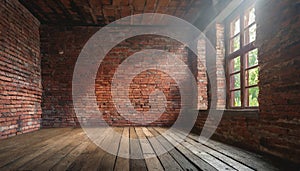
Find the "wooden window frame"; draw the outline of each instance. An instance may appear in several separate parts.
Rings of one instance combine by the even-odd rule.
[[[247,80],[246,77],[246,72],[251,69],[258,67],[259,68],[258,64],[247,68],[245,66],[248,58],[245,57],[247,53],[258,48],[255,45],[256,39],[252,42],[245,45],[244,38],[244,34],[246,30],[251,28],[256,22],[256,18],[253,24],[252,23],[246,27],[244,27],[244,17],[248,9],[254,7],[255,9],[255,4],[256,0],[246,0],[224,20],[225,30],[225,53],[226,57],[225,60],[226,76],[227,88],[226,92],[227,94],[226,103],[227,109],[258,109],[259,106],[246,106],[245,104],[246,98],[249,98],[246,91],[250,88],[259,86],[257,84],[249,86],[245,85]],[[231,82],[230,80],[232,75],[236,74],[240,72],[240,88],[235,89],[231,89]],[[240,90],[241,102],[241,106],[236,106],[232,105],[231,92],[237,91]],[[230,68],[230,63],[232,59],[237,58],[235,57],[240,57],[240,71],[235,71],[231,73]],[[237,19],[240,19],[240,32],[235,35],[231,36],[231,23]],[[231,46],[230,42],[235,36],[239,35],[240,37],[239,44],[240,42],[240,48],[234,52],[230,52],[231,50]]]

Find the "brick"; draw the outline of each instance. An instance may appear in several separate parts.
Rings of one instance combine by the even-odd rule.
[[[42,99],[43,119],[42,123],[43,127],[59,127],[67,125],[79,126],[72,104],[72,76],[75,63],[80,52],[75,49],[81,49],[85,43],[99,28],[91,27],[76,27],[70,28],[67,33],[65,27],[59,28],[60,27],[41,26],[41,31],[42,69],[42,75],[43,79],[42,83],[45,91]],[[110,90],[112,79],[119,65],[128,57],[134,53],[146,49],[159,49],[174,53],[188,65],[192,64],[188,59],[189,54],[182,44],[174,40],[165,37],[145,35],[146,36],[138,36],[125,40],[113,48],[106,56],[102,62],[97,75],[95,91],[100,111],[103,112],[105,121],[111,125],[117,126],[140,125],[137,123],[132,123],[124,119],[116,110],[111,98]],[[156,121],[150,124],[154,126],[162,125],[167,126],[172,125],[176,119],[180,111],[180,93],[175,81],[167,74],[163,72],[154,70],[147,70],[137,75],[133,80],[130,86],[129,95],[131,102],[137,111],[144,112],[149,111],[149,95],[157,88],[164,92],[168,101],[172,101],[174,103],[168,103],[165,113]],[[146,116],[134,118],[136,122],[141,122],[144,120],[149,120],[154,117],[150,115],[144,115]],[[57,50],[61,47],[69,47],[64,50],[64,54],[59,54]],[[198,76],[205,81],[207,77],[201,78],[201,76],[206,74],[204,68]],[[203,91],[203,97],[207,96],[206,91]],[[207,103],[207,98],[203,98],[203,102]],[[70,43],[69,39],[75,40]],[[130,72],[129,69],[123,72]],[[166,65],[164,62],[160,65]],[[206,85],[207,81],[202,84]],[[58,117],[61,119],[53,119]],[[181,76],[180,72],[176,71]],[[62,58],[65,60],[60,60]]]
[[[0,88],[1,92],[0,101],[0,139],[5,138],[24,133],[25,125],[31,124],[33,127],[27,128],[26,132],[34,131],[40,128],[41,110],[41,102],[42,90],[41,83],[40,52],[39,25],[39,21],[23,6],[16,0],[12,0],[8,1],[0,1],[0,7],[1,11],[0,16],[0,40]]]

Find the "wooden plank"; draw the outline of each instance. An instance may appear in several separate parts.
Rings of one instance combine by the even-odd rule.
[[[7,169],[9,170],[18,168],[26,165],[26,163],[31,162],[39,156],[50,151],[50,150],[54,150],[55,151],[57,146],[58,146],[61,144],[65,145],[64,143],[69,137],[66,135],[70,134],[74,135],[72,134],[78,135],[81,131],[82,133],[81,129],[77,129],[75,130],[70,132],[66,132],[69,134],[62,134],[62,136],[58,139],[51,139],[44,144],[42,143],[32,147],[27,150],[25,154],[21,155],[21,157],[18,157],[16,158],[20,152],[14,153],[11,157],[16,159],[12,159],[11,162],[8,163],[2,166],[1,169]],[[48,157],[50,156],[44,155],[44,157]],[[8,155],[10,154],[5,153]]]
[[[115,129],[111,129],[107,136],[104,140],[102,145],[105,147],[108,147],[110,153],[105,153],[102,159],[98,168],[98,170],[113,170],[115,165],[116,160],[116,156],[114,154],[117,154],[118,152],[119,147],[122,133],[123,132],[123,128],[113,128]],[[116,131],[117,132],[112,132],[112,131]],[[90,169],[85,169],[88,170]],[[111,152],[112,154],[110,154]]]
[[[142,150],[136,133],[134,128],[132,126],[130,129],[130,157],[133,158],[142,158],[143,156]],[[136,171],[135,170],[139,171],[142,170],[147,170],[147,167],[144,159],[130,159],[130,170]]]
[[[155,153],[152,148],[149,142],[144,134],[142,129],[139,127],[135,127],[135,130],[139,140],[142,150],[143,154],[147,154],[151,155],[152,154],[154,155]]]
[[[130,151],[129,150],[129,128],[127,127],[125,127],[123,131],[119,149],[118,154],[123,154],[121,155],[126,157],[125,158],[121,157],[117,157],[117,158],[114,170],[116,171],[120,170],[129,171],[130,167],[129,166],[129,155]]]
[[[28,133],[23,134],[6,139],[0,141],[1,142],[0,149],[0,154],[5,154],[3,153],[9,152],[13,149],[22,149],[27,146],[31,146],[42,141],[45,141],[65,131],[71,130],[71,128],[62,128],[58,129],[43,129],[36,131]]]
[[[179,164],[176,161],[164,148],[154,136],[151,132],[152,131],[148,131],[148,136],[147,136],[150,143],[156,154],[156,155],[162,153],[163,153],[163,154],[159,156],[158,157],[162,164],[164,168],[164,170],[183,170]]]
[[[217,151],[211,149],[207,147],[202,145],[202,144],[196,142],[191,139],[188,138],[187,140],[191,143],[198,147],[199,149],[204,151],[210,154],[215,157],[224,162],[233,168],[237,169],[238,170],[248,171],[252,171],[255,170],[245,165],[240,163],[237,161],[230,158],[229,157],[222,154]]]
[[[170,136],[165,134],[164,136],[168,141],[174,145],[177,144],[176,148],[177,149],[192,162],[201,170],[206,171],[218,171],[211,165],[210,165],[206,162],[194,154],[181,144],[178,144],[180,141],[179,140],[174,138]],[[164,131],[159,128],[155,128],[155,130],[159,132],[161,135]]]
[[[188,137],[185,140],[200,150],[205,152],[222,161],[233,168],[234,168],[238,170],[252,171],[255,169],[252,169],[247,166],[242,164],[237,161],[230,158],[229,157],[224,155],[213,149],[207,147],[198,142],[197,142],[192,139]],[[183,138],[179,136],[178,135],[180,134],[174,134],[174,137],[177,138]]]
[[[75,150],[79,148],[80,147],[81,149],[83,144],[83,147],[86,147],[88,143],[90,143],[88,139],[87,140],[87,136],[85,139],[84,137],[78,145],[76,142],[77,139],[72,141],[72,143],[65,147],[64,148],[53,155],[40,164],[38,164],[35,168],[34,166],[34,170],[48,170],[52,169],[53,170],[52,168],[66,156],[70,153],[71,153]],[[63,168],[66,169],[67,167]]]
[[[25,164],[18,168],[18,170],[34,170],[32,169],[39,170],[49,170],[59,159],[74,148],[78,146],[81,142],[75,140],[79,139],[83,139],[84,133],[82,130],[78,129],[79,131],[74,132],[76,131],[71,132],[69,136],[66,136],[66,137],[59,140],[52,144],[53,146],[47,148],[45,152],[41,152],[44,150],[39,150],[25,157]],[[34,158],[28,162],[26,162],[29,158],[33,157],[34,156],[36,157]],[[15,162],[16,165],[16,163],[20,164],[20,162]],[[57,158],[54,157],[59,157],[57,161]],[[55,163],[53,165],[52,161],[53,162]]]
[[[87,159],[86,157],[86,161],[82,166],[80,170],[84,170],[95,171],[101,166],[101,162],[104,158],[104,156],[111,155],[99,147],[97,146],[96,150],[89,154]],[[105,165],[101,167],[108,167],[113,168],[113,164],[109,163],[105,164]]]
[[[78,156],[76,158],[71,164],[68,164],[68,168],[65,170],[81,170],[81,168],[88,164],[91,157],[96,151],[98,148],[99,147],[95,144],[91,142],[84,151],[83,153],[82,153]]]
[[[216,168],[218,170],[235,170],[235,169],[229,166],[225,163],[224,163],[216,158],[215,158],[209,154],[205,152],[198,149],[192,145],[187,142],[184,142],[181,144],[187,148],[189,148],[192,152],[205,161]]]
[[[217,150],[225,155],[234,159],[240,162],[257,170],[273,171],[278,169],[276,169],[276,168],[264,160],[262,156],[257,156],[257,154],[245,152],[244,150],[233,147],[228,146],[224,144],[223,144],[219,146],[215,146],[214,141],[209,140],[209,141],[204,144],[211,148],[213,148]]]
[[[198,168],[197,168],[183,155],[179,152],[178,152],[176,148],[162,136],[159,137],[161,138],[157,138],[159,142],[163,145],[165,149],[169,149],[170,150],[169,152],[170,154],[184,170],[198,170]],[[157,132],[152,128],[148,128],[151,133],[156,136],[156,137],[160,135],[158,132]]]
[[[79,155],[71,164],[67,164],[69,165],[67,169],[65,170],[80,170],[85,167],[91,166],[90,161],[94,159],[93,157],[102,150],[97,145],[92,142],[91,142],[84,151],[84,152]],[[108,136],[108,129],[104,129],[100,132],[103,134],[99,135],[98,133],[99,129],[95,129],[95,134],[92,139],[96,139],[96,143],[101,143],[105,138],[107,134]],[[98,167],[98,163],[97,165],[93,167]]]
[[[192,152],[203,160],[205,161],[216,168],[218,170],[237,170],[230,166],[206,152],[198,148],[189,142],[185,141],[181,143],[184,146]],[[173,132],[175,133],[170,133],[170,136],[172,136],[177,139],[181,139],[183,138],[182,136],[184,135]]]
[[[67,169],[78,156],[85,150],[86,150],[87,146],[92,143],[90,140],[86,140],[88,141],[84,141],[84,143],[82,143],[69,153],[65,156],[51,168],[48,170],[58,171],[63,170],[67,170]]]
[[[148,171],[154,171],[163,170],[163,166],[162,166],[153,149],[150,143],[147,138],[144,134],[143,129],[139,127],[138,127],[136,128],[135,129],[137,134],[139,138],[141,146],[143,153],[143,155],[145,159]]]
[[[262,156],[257,155],[259,154],[252,153],[236,147],[231,146],[218,142],[212,140],[208,140],[207,143],[203,144],[204,145],[210,148],[214,149],[219,152],[247,166],[256,170],[267,170],[265,171],[272,170],[277,170],[276,168],[267,162],[263,160]],[[194,134],[190,134],[189,137],[194,140],[197,141],[199,136],[198,136]]]
[[[33,152],[31,151],[38,151],[42,148],[46,149],[47,147],[52,146],[51,144],[60,139],[66,136],[70,133],[72,129],[69,129],[69,130],[59,134],[60,135],[55,136],[52,138],[45,141],[39,142],[33,145],[29,148],[26,148],[22,150],[22,154],[20,154],[20,150],[18,149],[14,149],[8,152],[7,152],[0,154],[0,167],[5,167],[3,166],[8,165],[18,160],[19,160],[25,156],[29,155]]]
[[[145,127],[142,128],[144,134],[145,134],[146,137],[149,137],[153,136],[149,130]]]

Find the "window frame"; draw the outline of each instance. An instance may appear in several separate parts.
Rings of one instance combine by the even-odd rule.
[[[247,53],[251,52],[253,50],[257,49],[255,45],[256,39],[253,41],[245,45],[244,37],[245,35],[245,31],[255,24],[257,24],[257,19],[252,23],[245,27],[244,18],[247,11],[253,7],[254,9],[256,0],[248,0],[241,3],[239,7],[234,10],[224,21],[225,31],[225,51],[226,85],[227,86],[226,91],[227,96],[226,101],[226,105],[227,109],[258,109],[259,105],[257,106],[253,106],[245,105],[246,100],[249,96],[247,92],[249,88],[258,87],[259,89],[258,83],[254,85],[247,86],[246,83],[247,80],[246,75],[247,71],[256,68],[260,69],[258,64],[246,68],[246,63],[248,58],[246,57]],[[241,102],[241,106],[236,106],[232,105],[231,93],[240,90]],[[240,75],[240,88],[231,89],[232,82],[230,80],[232,75],[237,74],[238,72]],[[230,64],[232,59],[237,58],[235,57],[240,57],[240,70],[231,72],[230,70],[231,68]],[[239,25],[240,29],[240,32],[234,35],[231,34],[231,23],[237,19],[241,20]],[[239,36],[239,40],[240,48],[232,52],[231,51],[231,40],[237,36]]]

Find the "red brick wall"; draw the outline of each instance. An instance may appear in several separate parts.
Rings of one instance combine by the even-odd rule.
[[[78,125],[74,111],[72,101],[72,75],[76,61],[81,49],[87,41],[99,28],[93,27],[75,27],[71,28],[65,27],[57,27],[41,26],[41,33],[42,72],[43,87],[44,89],[42,106],[43,112],[43,127],[50,127],[73,126]],[[134,37],[122,42],[110,51],[102,62],[98,72],[95,90],[100,111],[102,111],[104,118],[109,124],[118,126],[125,125],[145,125],[140,123],[143,120],[151,119],[151,116],[143,116],[137,117],[135,123],[129,122],[117,112],[112,101],[110,90],[113,76],[118,66],[128,57],[136,52],[146,49],[159,49],[173,53],[187,64],[189,64],[187,51],[182,44],[174,40],[165,37],[145,35]],[[167,74],[161,71],[147,70],[137,75],[131,83],[129,93],[131,102],[137,111],[147,111],[150,109],[149,102],[149,95],[153,90],[157,89],[164,92],[168,101],[166,110],[158,120],[151,124],[165,126],[171,125],[175,121],[180,110],[180,95],[178,87],[173,79]]]
[[[169,126],[173,124],[176,120],[180,110],[180,95],[179,88],[174,80],[166,73],[156,70],[147,70],[137,75],[132,81],[129,91],[129,97],[135,109],[140,112],[147,112],[151,107],[149,104],[149,96],[153,91],[158,90],[163,91],[168,102],[165,111],[158,120],[149,124],[142,124],[143,121],[152,120],[154,116],[148,115],[138,116],[131,122],[126,121],[116,110],[112,101],[110,90],[112,80],[117,68],[125,59],[131,55],[144,49],[158,49],[173,53],[187,64],[188,64],[187,51],[181,43],[166,37],[146,35],[147,36],[139,36],[128,39],[118,45],[109,52],[103,61],[99,69],[96,81],[96,91],[97,101],[99,102],[100,110],[104,113],[104,117],[107,122],[112,125],[154,125]],[[160,63],[160,65],[167,65],[164,63]]]
[[[0,138],[5,138],[11,136],[36,130],[40,128],[41,110],[41,79],[40,58],[39,21],[35,18],[16,0],[1,0],[0,3],[0,79]]]
[[[267,1],[260,1],[256,4],[257,26],[257,46],[259,50],[259,64],[260,68],[259,79],[260,94],[259,95],[259,109],[256,111],[237,111],[229,110],[225,111],[222,119],[214,135],[215,139],[225,142],[248,148],[253,150],[265,152],[280,157],[300,163],[300,145],[300,126],[299,122],[300,118],[300,79],[299,75],[300,71],[300,13],[300,5],[291,0],[276,2],[271,0]],[[222,41],[222,37],[217,34],[223,31],[219,24],[216,29],[207,35],[211,39],[217,50],[216,60],[214,64],[218,68],[223,67],[222,58],[218,52],[218,41]],[[207,111],[200,111],[195,127],[196,132],[200,132],[207,118]],[[214,82],[210,81],[210,84],[214,83],[218,86],[222,86],[220,82]]]
[[[217,128],[212,138],[222,142],[227,143],[238,146],[244,148],[256,151],[259,151],[259,143],[258,141],[259,133],[257,129],[258,125],[257,126],[258,121],[257,117],[259,112],[255,111],[248,112],[242,111],[235,111],[225,110],[222,119]],[[200,133],[207,119],[208,111],[200,111],[193,131],[197,133]]]
[[[42,60],[41,64],[42,70],[42,83],[43,87],[42,106],[43,115],[42,116],[42,127],[57,127],[74,126],[78,125],[74,109],[73,110],[72,93],[72,78],[75,65],[78,56],[86,41],[100,28],[92,27],[57,27],[45,26],[41,25],[41,54]]]
[[[258,129],[260,137],[259,141],[261,150],[272,154],[296,161],[300,162],[300,74],[300,6],[299,1],[287,0],[278,2],[270,1],[260,1],[257,5],[257,25],[258,23],[257,37],[259,53],[259,63],[260,67],[259,82],[260,91],[259,98],[260,107]]]

